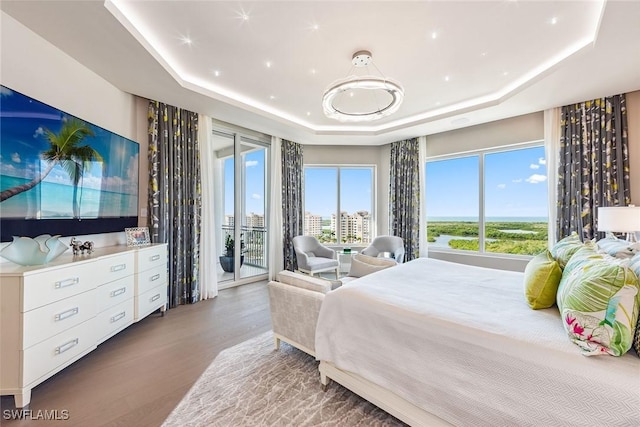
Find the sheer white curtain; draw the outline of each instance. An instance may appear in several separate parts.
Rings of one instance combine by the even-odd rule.
[[[202,207],[201,235],[200,242],[200,269],[199,274],[200,300],[216,297],[218,293],[217,278],[217,256],[216,249],[217,229],[214,222],[214,186],[216,181],[214,177],[215,163],[213,145],[212,118],[200,114],[199,119],[198,138],[200,142],[200,148]]]
[[[428,257],[427,230],[427,224],[426,219],[427,215],[426,208],[426,177],[425,173],[426,161],[426,136],[422,136],[418,138],[419,148],[419,160],[420,198],[419,202],[422,209],[420,209],[420,215],[419,254],[420,257]]]
[[[282,209],[282,173],[281,164],[282,160],[281,145],[281,138],[276,137],[272,137],[271,146],[271,155],[270,168],[271,172],[270,195],[271,200],[270,204],[268,221],[269,227],[269,279],[273,280],[276,274],[284,269],[283,256],[283,250]]]
[[[545,152],[547,172],[548,200],[548,244],[550,249],[556,242],[557,214],[558,193],[557,192],[559,151],[560,147],[561,127],[561,108],[555,108],[544,110],[544,130]]]

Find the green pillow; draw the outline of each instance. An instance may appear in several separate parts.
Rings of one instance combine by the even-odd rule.
[[[580,260],[574,258],[582,256],[578,251],[564,270],[558,292],[557,300],[564,326],[571,340],[580,347],[585,355],[609,354],[620,357],[631,348],[638,317],[638,311],[640,303],[639,284],[635,273],[627,267],[618,263],[611,263],[607,259],[587,256]]]
[[[557,242],[551,249],[551,253],[553,257],[560,264],[560,268],[564,269],[572,255],[580,249],[584,245],[575,231],[571,235],[564,238]]]
[[[546,250],[530,260],[525,269],[524,285],[527,302],[532,309],[539,309],[548,308],[554,305],[558,288],[562,275],[562,271],[558,263],[551,255],[550,251]]]

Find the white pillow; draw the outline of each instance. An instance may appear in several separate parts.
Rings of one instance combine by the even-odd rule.
[[[348,276],[351,277],[360,277],[397,265],[396,261],[392,259],[373,257],[361,254],[355,254],[351,260],[351,267]]]

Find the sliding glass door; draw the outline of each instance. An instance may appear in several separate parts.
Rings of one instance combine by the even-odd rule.
[[[219,258],[218,269],[218,282],[224,287],[237,282],[241,283],[262,278],[268,273],[268,246],[267,219],[268,205],[269,143],[263,139],[244,135],[240,132],[221,130],[214,130],[214,141],[216,164],[216,202],[214,207],[216,228],[219,232],[218,247]]]

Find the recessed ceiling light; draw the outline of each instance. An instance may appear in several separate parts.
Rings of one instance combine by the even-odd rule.
[[[508,71],[504,71],[502,74],[503,76],[507,76],[509,74]]]
[[[314,24],[312,27],[313,30],[317,30],[319,29],[319,25],[318,24]]]
[[[450,80],[450,78],[448,75],[444,77],[444,81],[447,82],[451,81]]]
[[[274,95],[270,95],[269,98],[270,100],[274,100],[275,98],[275,96]]]
[[[315,75],[316,73],[316,69],[311,69],[310,72],[311,74]]]
[[[272,64],[270,61],[266,61],[266,62],[265,64],[267,68],[271,68]]]
[[[214,70],[214,76],[219,77],[220,75],[220,71],[218,70]]]
[[[553,17],[550,19],[550,23],[553,25],[557,24],[558,20],[558,18],[557,17]]]
[[[435,104],[436,106],[440,106],[441,104],[440,100],[439,102],[438,100]]]
[[[306,112],[306,115],[309,116],[311,115],[311,112],[307,111],[309,112]]]
[[[431,37],[432,39],[436,39],[438,36],[437,31],[436,33],[435,31],[431,33]]]
[[[487,56],[487,52],[482,52],[481,55],[482,57],[486,57]]]
[[[183,44],[192,45],[193,42],[191,38],[187,36],[181,36],[180,39]]]

